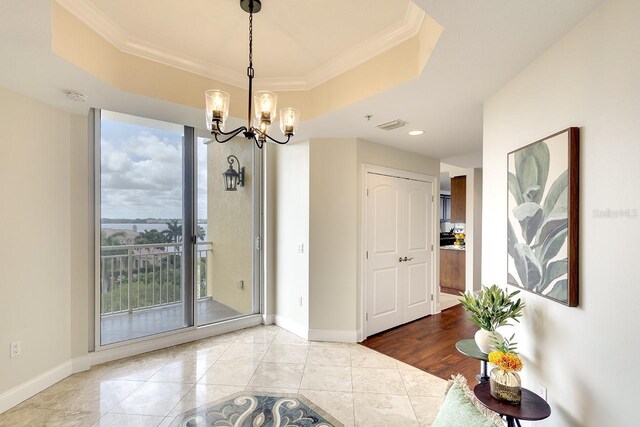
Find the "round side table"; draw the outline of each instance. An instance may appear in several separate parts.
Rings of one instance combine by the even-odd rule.
[[[549,417],[551,413],[550,407],[546,401],[528,389],[522,388],[522,399],[520,404],[511,404],[507,402],[496,399],[490,395],[490,382],[482,382],[474,387],[474,393],[480,402],[489,409],[499,414],[506,419],[508,427],[513,427],[520,426],[519,420],[536,421],[544,419]]]
[[[475,377],[480,383],[489,381],[489,378],[487,369],[488,355],[480,350],[476,343],[474,339],[465,339],[458,341],[455,345],[456,349],[461,353],[468,357],[482,361],[481,362],[481,374]]]

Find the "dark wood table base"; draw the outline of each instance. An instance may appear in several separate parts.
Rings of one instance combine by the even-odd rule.
[[[550,407],[546,401],[528,389],[522,388],[522,401],[518,404],[513,404],[500,400],[496,399],[490,394],[490,382],[482,382],[474,387],[473,391],[475,395],[481,403],[489,409],[497,413],[506,420],[508,427],[520,427],[519,420],[536,421],[544,419],[550,416],[551,412]]]

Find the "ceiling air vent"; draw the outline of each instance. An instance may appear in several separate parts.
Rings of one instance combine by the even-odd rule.
[[[392,121],[377,125],[377,127],[383,130],[388,131],[395,129],[400,128],[406,125],[408,123],[400,119],[397,119]]]

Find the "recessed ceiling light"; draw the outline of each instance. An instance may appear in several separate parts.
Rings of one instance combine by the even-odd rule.
[[[411,136],[417,136],[421,135],[425,133],[425,131],[421,130],[414,130],[407,133]]]

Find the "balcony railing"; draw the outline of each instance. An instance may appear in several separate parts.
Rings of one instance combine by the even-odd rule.
[[[182,279],[183,243],[166,243],[164,244],[152,244],[105,246],[101,247],[101,314],[105,315],[139,310],[169,305],[182,302],[183,286]],[[198,242],[195,253],[197,264],[196,275],[197,295],[199,299],[207,297],[207,269],[209,257],[212,253],[212,242]]]

